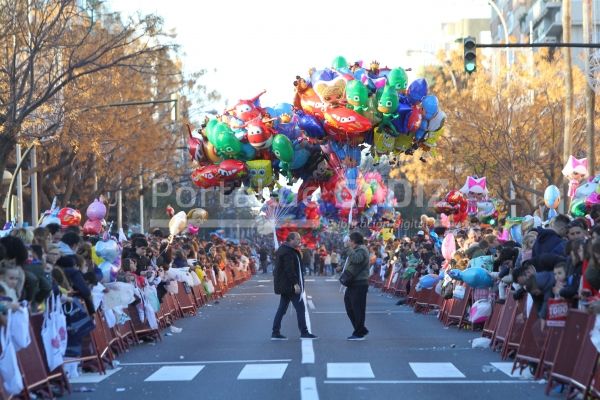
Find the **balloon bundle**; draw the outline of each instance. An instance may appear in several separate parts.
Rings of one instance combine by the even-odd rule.
[[[271,107],[263,107],[259,101],[264,91],[250,99],[242,100],[215,119],[208,120],[198,132],[189,131],[188,145],[191,158],[198,164],[192,175],[193,182],[202,189],[224,187],[227,193],[243,185],[252,193],[265,188],[274,188],[279,175],[286,177],[290,183],[300,178],[303,182],[299,198],[300,202],[320,188],[321,192],[335,188],[341,176],[348,193],[343,193],[344,201],[359,198],[351,193],[357,190],[358,168],[361,162],[361,151],[369,146],[376,159],[383,155],[413,154],[420,148],[424,154],[431,152],[440,136],[446,117],[434,95],[429,94],[426,79],[417,79],[409,85],[405,70],[382,68],[375,62],[365,69],[360,61],[349,65],[343,57],[337,57],[329,68],[311,70],[307,77],[297,76],[294,82],[295,94],[293,104],[281,103]]]
[[[573,217],[582,217],[589,213],[594,205],[600,204],[600,175],[586,179],[583,183],[578,186],[572,199],[570,208],[570,212]],[[545,199],[546,201],[546,194]]]
[[[83,229],[83,233],[89,235],[99,235],[102,231],[103,227],[106,223],[104,219],[107,213],[106,207],[104,203],[98,199],[95,199],[88,207],[86,211],[86,215],[88,219],[84,224]]]
[[[119,271],[120,267],[122,248],[119,242],[113,237],[111,237],[109,233],[112,227],[112,222],[110,226],[104,233],[102,240],[98,241],[94,247],[92,255],[94,263],[96,264],[102,273],[102,283],[115,282],[117,273]]]
[[[320,222],[321,218],[318,203],[306,200],[298,201],[298,197],[289,187],[282,187],[278,191],[273,193],[269,199],[263,204],[259,220],[266,222],[268,227],[267,231],[272,231],[275,245],[276,247],[280,241],[285,240],[288,234],[294,231],[300,233],[304,245],[312,248],[316,247],[318,236],[321,226]]]
[[[79,211],[69,207],[62,208],[58,208],[56,196],[53,201],[50,209],[45,211],[42,216],[39,222],[40,226],[44,227],[50,224],[57,224],[64,228],[71,226],[78,226],[81,221],[81,214]]]
[[[454,223],[459,224],[464,222],[469,217],[477,217],[483,224],[496,225],[498,220],[498,201],[488,196],[489,195],[485,177],[479,178],[469,176],[463,186],[460,190],[453,190],[448,193],[442,201],[438,202],[434,205],[435,212],[446,216],[452,216]]]

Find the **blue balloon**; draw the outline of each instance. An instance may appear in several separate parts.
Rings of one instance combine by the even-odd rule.
[[[358,177],[359,173],[359,171],[357,167],[353,167],[355,168],[347,168],[345,171],[346,183],[347,187],[351,190],[355,190],[357,187],[357,183],[356,181]]]
[[[311,82],[314,86],[318,81],[330,81],[334,79],[338,76],[338,74],[332,70],[328,68],[325,68],[327,69],[314,71],[311,75]]]
[[[297,122],[300,129],[304,131],[307,136],[314,139],[320,139],[325,138],[326,134],[321,123],[317,119],[311,115],[307,114],[302,111],[297,111],[296,113],[298,121]]]
[[[437,275],[433,274],[427,274],[429,275],[425,275],[420,278],[418,283],[421,288],[426,289],[430,289],[434,287],[440,279],[441,278]]]
[[[294,146],[294,154],[293,159],[290,165],[290,169],[294,170],[297,169],[302,168],[307,162],[311,154],[309,150],[305,148],[296,148],[296,146]]]
[[[247,161],[253,160],[256,156],[256,149],[253,147],[248,143],[243,143],[242,146],[242,154],[240,157],[242,160]]]
[[[419,128],[415,133],[415,139],[418,141],[420,141],[424,139],[427,133],[427,128],[428,124],[426,120],[423,120]]]
[[[450,270],[449,275],[454,279],[460,280],[464,282],[468,285],[474,288],[488,288],[493,286],[493,280],[486,269],[479,267],[472,267],[462,271],[457,269]]]
[[[422,100],[422,104],[421,104],[424,111],[424,117],[427,119],[431,119],[438,111],[439,107],[439,103],[437,97],[433,95],[426,95]]]
[[[292,141],[293,141],[299,138],[301,134],[301,131],[298,125],[294,121],[287,123],[279,123],[275,124],[275,129],[278,133],[282,134],[287,137]]]
[[[280,103],[273,106],[274,115],[270,115],[273,117],[277,116],[278,117],[284,114],[291,116],[293,115],[293,108],[292,104],[286,103]]]
[[[518,243],[522,245],[522,232],[521,225],[512,225],[510,229],[510,234],[513,240]]]
[[[416,104],[422,101],[425,96],[427,96],[428,88],[427,81],[423,78],[419,78],[412,82],[409,86],[407,92],[407,96],[411,104]]]

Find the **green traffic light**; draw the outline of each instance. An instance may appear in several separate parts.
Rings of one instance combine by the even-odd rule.
[[[470,73],[474,72],[476,68],[476,64],[474,63],[468,62],[466,63],[465,64],[465,71],[469,73]]]

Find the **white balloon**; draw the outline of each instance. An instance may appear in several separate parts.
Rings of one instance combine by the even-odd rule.
[[[187,227],[187,216],[184,211],[180,211],[172,217],[169,223],[169,229],[170,235],[175,236],[180,233],[184,231]]]
[[[428,121],[427,131],[434,132],[442,128],[444,124],[446,119],[446,115],[444,111],[440,110]]]

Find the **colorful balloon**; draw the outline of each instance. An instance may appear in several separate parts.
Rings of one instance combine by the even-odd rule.
[[[346,95],[347,107],[348,107],[364,116],[364,112],[368,110],[368,99],[369,101],[368,91],[367,87],[361,82],[358,80],[354,80],[347,83],[346,88]]]
[[[102,231],[102,221],[98,219],[89,219],[84,223],[83,230],[83,234],[86,235],[97,235],[101,233]]]
[[[407,96],[411,104],[416,104],[422,101],[422,100],[427,94],[428,90],[428,86],[427,81],[423,78],[419,78],[412,82],[408,87]]]
[[[77,210],[71,208],[65,207],[67,208],[63,208],[59,211],[57,216],[60,221],[60,223],[63,228],[71,226],[79,226],[81,219],[81,213]]]
[[[287,163],[291,163],[293,160],[293,154],[294,156],[293,147],[291,142],[285,135],[279,134],[274,137],[272,144],[272,149],[273,153],[278,159]]]
[[[194,208],[187,213],[187,219],[189,223],[195,226],[199,226],[208,219],[209,216],[207,211],[201,208]]]
[[[184,211],[180,211],[173,216],[169,222],[168,227],[169,225],[169,232],[171,236],[175,236],[182,232],[186,229],[187,225],[187,216]]]
[[[89,219],[96,220],[101,220],[105,218],[107,211],[105,204],[98,199],[96,199],[87,207],[86,214]]]
[[[424,113],[424,117],[429,120],[429,119],[433,118],[438,111],[439,109],[439,103],[437,97],[433,95],[428,95],[423,98],[421,105],[423,109]]]
[[[270,160],[253,160],[246,163],[248,170],[250,186],[255,189],[261,189],[270,186],[273,182],[273,177],[272,164]]]
[[[332,68],[337,69],[341,69],[348,68],[348,63],[346,59],[342,56],[336,56],[332,62]]]
[[[389,72],[387,76],[389,85],[393,87],[398,93],[402,93],[406,91],[408,82],[408,77],[405,70],[402,68],[394,68]]]
[[[549,208],[554,209],[558,208],[561,199],[560,198],[560,191],[558,187],[554,185],[550,185],[545,189],[544,194],[544,201],[545,205]]]

